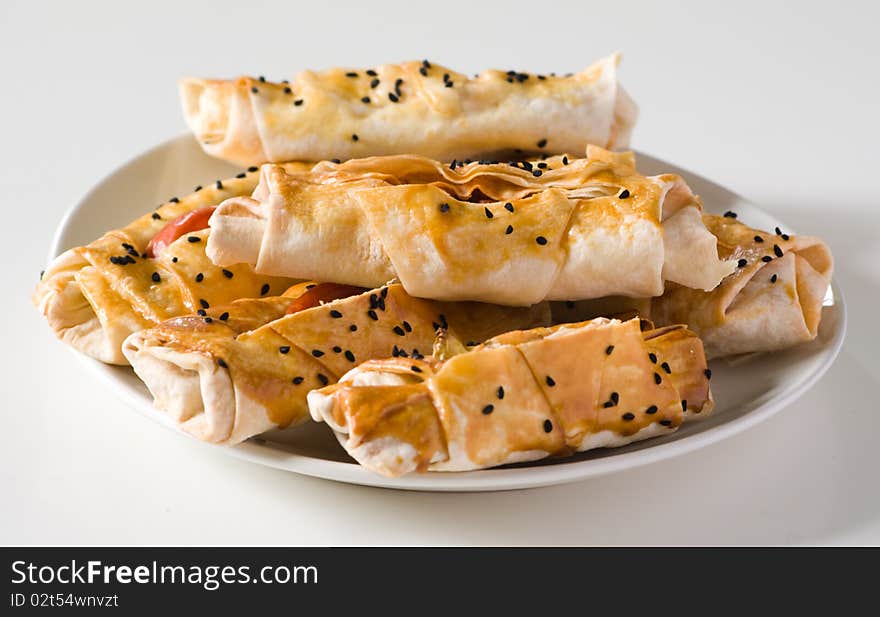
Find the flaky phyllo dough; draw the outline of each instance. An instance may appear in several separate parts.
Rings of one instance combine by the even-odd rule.
[[[213,264],[205,254],[208,229],[185,234],[155,258],[147,256],[147,245],[167,224],[182,215],[207,206],[215,206],[225,199],[238,195],[250,194],[257,185],[258,169],[252,168],[238,177],[215,181],[186,196],[173,199],[122,228],[110,231],[88,245],[69,249],[54,259],[42,275],[32,299],[60,339],[80,351],[106,363],[127,364],[121,350],[122,341],[130,334],[175,316],[191,313],[217,303],[226,303],[238,298],[281,294],[293,281],[285,278],[257,275],[249,265],[235,264],[222,268]],[[290,164],[284,168],[290,171],[309,169],[310,165]]]
[[[409,297],[398,283],[289,313],[313,283],[303,283],[290,288],[283,297],[238,300],[226,306],[213,307],[203,313],[179,317],[134,334],[125,341],[123,351],[137,373],[153,394],[156,408],[167,413],[181,429],[202,440],[229,445],[274,428],[296,425],[308,419],[306,395],[310,390],[328,385],[357,365],[370,359],[394,357],[418,359],[430,353],[438,331],[445,329],[473,345],[499,333],[550,323],[547,303],[527,308],[514,308],[475,303],[445,303]]]
[[[427,61],[379,66],[369,70],[334,68],[322,72],[304,71],[291,81],[273,82],[260,78],[242,77],[236,80],[184,79],[179,84],[185,119],[206,153],[241,165],[298,160],[345,159],[381,155],[416,153],[446,161],[456,158],[493,156],[502,154],[583,152],[588,143],[613,148],[626,147],[637,113],[636,106],[617,82],[618,54],[599,61],[582,72],[563,77],[491,70],[472,78]]]
[[[648,177],[637,174],[633,153],[614,153],[591,145],[585,158],[552,157],[542,160],[515,162],[485,160],[447,165],[419,156],[378,157],[318,165],[312,175],[292,174],[276,165],[264,165],[255,195],[227,200],[213,213],[208,254],[217,265],[246,262],[263,274],[318,279],[372,288],[396,277],[411,295],[446,300],[471,300],[523,306],[546,300],[575,300],[613,295],[644,297],[661,295],[666,281],[711,291],[736,265],[718,258],[715,238],[702,223],[700,202],[680,177],[670,174]]]
[[[367,362],[343,375],[339,383],[311,392],[308,397],[312,418],[329,424],[348,453],[368,469],[392,477],[415,471],[465,471],[624,444],[674,431],[689,417],[708,414],[713,406],[708,371],[700,340],[682,325],[641,331],[639,318],[626,321],[599,319],[587,322],[503,334],[469,350],[454,341],[438,344],[435,356],[419,360],[400,358]]]

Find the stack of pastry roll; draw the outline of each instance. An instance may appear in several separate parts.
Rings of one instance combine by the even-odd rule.
[[[446,330],[473,344],[500,333],[549,323],[549,306],[545,303],[528,308],[506,307],[475,303],[443,303],[410,297],[398,283],[368,291],[332,284],[299,283],[279,297],[238,300],[226,306],[213,307],[200,314],[174,318],[158,326],[132,334],[125,342],[123,352],[153,395],[156,407],[167,413],[184,430],[201,440],[231,444],[274,428],[292,426],[308,419],[306,393],[334,382],[352,368],[369,359],[395,357],[417,360],[430,353],[437,331]]]
[[[471,349],[423,360],[397,359],[367,362],[348,372],[337,384],[311,392],[308,396],[313,419],[329,423],[346,451],[366,468],[393,477],[413,471],[465,471],[628,443],[675,431],[688,416],[710,412],[713,404],[709,387],[710,376],[698,337],[681,326],[641,331],[639,318],[625,321],[602,319],[501,335]]]

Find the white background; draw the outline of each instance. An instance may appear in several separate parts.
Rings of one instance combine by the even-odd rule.
[[[4,288],[0,454],[0,543],[281,544],[688,544],[880,543],[880,349],[875,312],[880,291],[880,77],[880,48],[874,3],[674,2],[377,2],[350,3],[162,2],[0,3],[0,187],[3,197],[2,247]],[[836,276],[848,300],[850,325],[847,343],[837,363],[813,390],[773,419],[719,445],[650,467],[571,485],[497,494],[425,494],[361,488],[312,479],[248,464],[170,433],[122,406],[74,361],[28,303],[53,232],[64,212],[97,181],[125,160],[183,130],[174,81],[184,75],[229,77],[244,73],[282,79],[306,67],[363,66],[425,57],[469,73],[489,67],[545,72],[574,71],[617,48],[625,53],[620,77],[642,109],[632,145],[717,181],[767,209],[799,231],[822,235],[836,254]]]

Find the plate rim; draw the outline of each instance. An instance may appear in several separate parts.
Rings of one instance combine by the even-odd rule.
[[[114,373],[119,367],[104,364],[68,346],[64,345],[90,373],[106,384],[117,398],[135,411],[190,441],[215,450],[219,448],[233,457],[272,468],[333,481],[379,488],[439,492],[481,492],[515,490],[564,484],[633,469],[693,452],[743,432],[768,419],[795,401],[821,379],[840,354],[847,328],[847,314],[844,296],[835,278],[830,285],[838,312],[836,330],[824,350],[822,360],[808,372],[784,388],[782,392],[738,417],[680,439],[606,457],[527,467],[497,468],[464,472],[435,472],[390,478],[373,473],[355,462],[333,461],[287,451],[268,442],[259,443],[250,440],[231,446],[203,443],[179,429],[163,414],[144,401]],[[66,249],[62,242],[78,213],[87,208],[89,202],[105,183],[139,160],[192,138],[189,133],[181,133],[135,155],[105,174],[78,200],[66,210],[54,232],[47,256],[47,263]],[[679,173],[691,183],[695,180],[713,186],[780,223],[776,217],[737,193],[701,175],[642,151],[632,149],[637,158],[647,158],[667,165],[672,173]]]

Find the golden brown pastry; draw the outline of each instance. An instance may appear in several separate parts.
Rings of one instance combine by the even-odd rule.
[[[557,153],[582,152],[589,143],[612,148],[626,147],[637,113],[636,106],[617,82],[616,69],[620,56],[613,55],[574,75],[562,77],[490,70],[472,78],[426,61],[380,66],[370,70],[334,68],[321,72],[303,71],[291,82],[278,83],[247,77],[231,80],[187,78],[180,81],[180,93],[185,119],[204,150],[211,155],[241,165],[298,160],[345,159],[388,154],[419,154],[442,160],[485,157],[512,151]]]
[[[371,358],[398,357],[416,360],[429,353],[437,330],[446,327],[471,345],[501,332],[549,323],[549,309],[546,304],[521,309],[474,303],[440,303],[409,297],[398,283],[303,309],[299,299],[324,285],[309,290],[310,282],[292,287],[283,297],[238,300],[228,305],[208,309],[205,314],[178,317],[127,337],[122,351],[153,395],[156,407],[170,415],[180,428],[200,439],[216,443],[233,444],[273,428],[291,426],[308,419],[306,393],[312,389],[333,383],[351,368]]]
[[[647,178],[637,173],[632,153],[613,153],[591,145],[585,158],[552,157],[542,161],[519,163],[481,161],[450,167],[422,157],[379,157],[349,162],[335,167],[317,166],[312,177],[288,173],[279,166],[266,165],[254,196],[226,200],[212,216],[208,254],[216,264],[250,263],[261,273],[373,287],[396,277],[412,295],[445,300],[472,300],[512,305],[529,305],[547,299],[574,300],[612,295],[649,296],[662,294],[664,280],[709,290],[734,269],[734,263],[719,260],[714,239],[700,219],[700,203],[680,177],[669,174]]]
[[[675,431],[687,416],[711,412],[713,405],[707,368],[699,338],[681,325],[642,332],[638,321],[599,320],[500,335],[471,350],[440,360],[393,359],[367,362],[344,375],[339,383],[309,393],[308,400],[313,419],[327,422],[347,452],[368,469],[384,475],[397,476],[414,471],[466,471],[566,454],[601,447],[612,447]]]
[[[780,230],[769,232],[748,227],[731,216],[703,215],[706,226],[718,239],[718,250],[721,257],[737,264],[738,268],[713,291],[704,292],[669,283],[664,294],[656,298],[609,297],[593,300],[550,303],[554,323],[576,322],[601,316],[610,316],[634,312],[659,324],[685,323],[702,338],[708,358],[755,352],[780,350],[815,338],[821,318],[822,306],[832,274],[833,262],[829,248],[818,238],[785,234]]]
[[[67,250],[52,261],[44,272],[32,298],[60,339],[82,352],[106,363],[127,364],[120,347],[127,335],[175,316],[186,314],[217,303],[227,303],[236,298],[278,294],[294,282],[289,278],[258,275],[246,264],[231,264],[222,268],[214,265],[205,255],[207,230],[189,220],[191,231],[167,244],[156,245],[155,258],[153,239],[175,226],[184,217],[195,215],[207,224],[207,216],[198,216],[229,197],[250,194],[257,185],[258,169],[252,168],[236,177],[217,181],[181,198],[174,198],[123,228],[111,231],[88,245]],[[308,169],[310,165],[290,164],[285,167],[291,173]]]
[[[738,268],[714,290],[706,292],[669,284],[665,293],[651,302],[650,318],[659,323],[685,323],[701,337],[709,358],[737,354],[778,350],[816,338],[821,317],[823,302],[832,276],[833,260],[828,246],[816,237],[788,235],[777,228],[775,232],[766,232],[748,227],[731,216],[703,215],[706,226],[718,239],[718,250],[722,258],[737,261]]]

